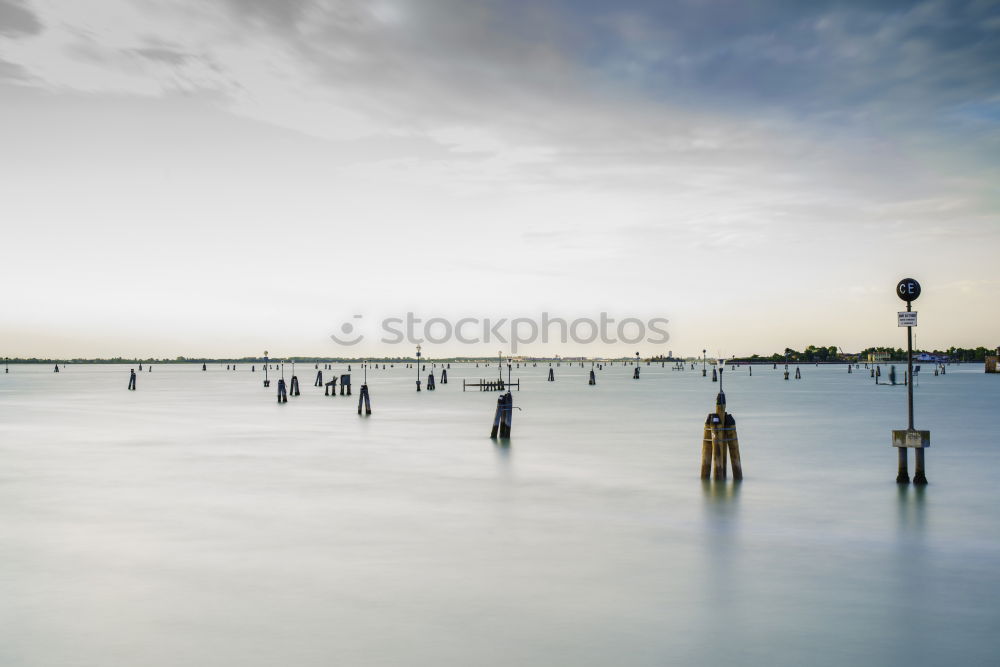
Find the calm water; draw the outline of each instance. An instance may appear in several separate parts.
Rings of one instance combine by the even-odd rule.
[[[917,427],[931,429],[927,489],[897,488],[890,429],[906,427],[905,389],[874,386],[866,373],[804,365],[802,380],[785,382],[770,366],[724,374],[729,407],[737,419],[746,480],[741,484],[704,484],[698,479],[702,426],[718,387],[695,371],[642,366],[642,380],[631,380],[631,367],[606,367],[591,388],[584,368],[560,366],[555,384],[543,381],[547,366],[513,371],[523,379],[510,447],[497,447],[488,437],[497,394],[461,391],[461,379],[496,373],[452,364],[449,384],[416,395],[413,372],[399,367],[369,373],[374,415],[357,417],[358,367],[353,397],[324,397],[311,364],[298,366],[303,394],[280,407],[259,373],[163,364],[138,376],[138,392],[127,392],[128,366],[13,366],[0,383],[0,664],[41,666],[602,665],[1000,665],[1000,443],[996,434],[1000,376],[985,376],[980,365],[950,367],[945,377],[925,373],[917,389]]]

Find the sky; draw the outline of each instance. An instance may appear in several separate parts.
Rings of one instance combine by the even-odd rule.
[[[0,0],[0,357],[128,357],[412,354],[412,345],[382,343],[379,324],[385,317],[457,318],[628,318],[668,320],[668,342],[524,343],[518,352],[539,355],[740,355],[826,344],[854,351],[873,345],[905,346],[894,288],[903,276],[921,281],[917,347],[999,345],[1000,337],[1000,1],[596,1],[442,0],[414,1],[204,0]],[[468,343],[424,343],[425,356],[496,354],[497,341]],[[347,321],[365,338],[351,347],[331,340]]]

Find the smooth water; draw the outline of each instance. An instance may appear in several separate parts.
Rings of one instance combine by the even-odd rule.
[[[740,485],[699,481],[702,427],[719,387],[699,372],[643,365],[640,381],[619,363],[598,372],[598,385],[587,386],[587,368],[560,365],[553,384],[544,380],[549,365],[512,371],[522,379],[509,447],[488,439],[498,394],[462,390],[462,378],[494,377],[496,370],[452,363],[449,384],[416,394],[415,371],[400,366],[368,373],[374,414],[366,419],[356,414],[360,372],[353,368],[354,396],[323,397],[311,363],[297,365],[303,393],[281,406],[247,364],[228,372],[216,363],[205,373],[196,365],[158,365],[138,375],[138,392],[126,391],[129,366],[13,366],[0,382],[0,664],[23,666],[636,665],[992,665],[1000,663],[1000,528],[996,501],[1000,470],[996,406],[1000,381],[977,365],[952,366],[938,378],[927,364],[916,391],[917,428],[931,429],[927,488],[898,487],[889,430],[906,426],[905,388],[875,386],[865,370],[802,365],[803,379],[785,381],[770,365],[724,373],[729,409],[736,416],[746,480]]]

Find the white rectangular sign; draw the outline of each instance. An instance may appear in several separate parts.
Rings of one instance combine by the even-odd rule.
[[[902,311],[898,313],[898,327],[906,327],[917,326],[917,311]]]

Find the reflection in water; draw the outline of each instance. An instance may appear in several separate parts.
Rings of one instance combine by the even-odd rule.
[[[890,560],[887,566],[887,578],[892,583],[890,593],[899,609],[921,610],[926,603],[926,575],[929,565],[928,547],[925,542],[926,512],[925,487],[921,485],[898,485],[897,498],[897,539],[893,542],[894,548],[890,550]],[[897,635],[906,643],[912,644],[921,640],[923,619],[916,620],[909,614],[891,614],[887,622],[895,625]]]
[[[705,555],[700,561],[702,568],[699,590],[709,602],[702,611],[703,615],[700,625],[705,628],[738,627],[742,624],[742,609],[739,603],[744,583],[741,576],[743,555],[737,530],[738,524],[739,497],[741,484],[737,482],[702,480],[704,523],[704,541]],[[733,646],[710,632],[705,635],[702,642],[708,652],[708,662],[722,664],[735,660],[736,656],[731,654]]]
[[[922,485],[899,485],[897,496],[897,517],[900,536],[904,540],[922,536],[925,526],[925,495],[926,487]]]
[[[734,482],[707,480],[702,480],[702,486],[706,512],[710,518],[721,518],[730,519],[736,517],[741,482]]]
[[[510,460],[511,448],[509,438],[501,438],[497,439],[493,439],[493,445],[499,459],[506,462]]]

